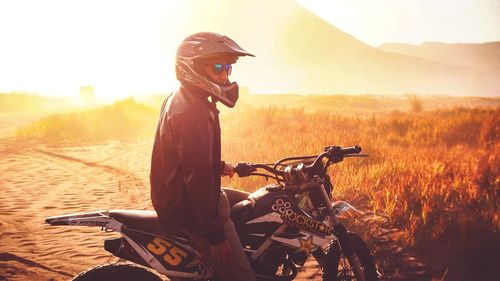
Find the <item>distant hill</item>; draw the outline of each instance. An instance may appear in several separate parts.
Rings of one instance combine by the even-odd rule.
[[[492,42],[476,44],[466,43],[461,43],[451,44],[435,42],[425,42],[420,45],[416,45],[392,43],[387,43],[379,46],[379,50],[407,55],[449,64],[458,65],[479,71],[493,73],[500,73],[500,42]]]
[[[404,112],[413,111],[412,104],[416,102],[420,104],[422,110],[426,111],[457,108],[476,108],[481,107],[496,108],[500,108],[500,97],[493,98],[477,97],[424,96],[416,97],[410,95],[400,95],[396,96],[392,95],[349,95],[345,94],[323,95],[299,95],[286,93],[280,94],[249,94],[246,89],[240,89],[240,97],[234,109],[230,109],[218,103],[218,109],[223,113],[231,113],[238,114],[246,110],[254,110],[257,108],[266,108],[270,107],[302,109],[306,112],[322,111],[335,114],[360,115],[367,113],[389,113],[395,111],[400,111]],[[150,107],[154,110],[159,111],[162,103],[168,94],[158,94],[147,96],[138,96],[134,97],[135,100]]]
[[[290,95],[255,95],[251,94],[242,96],[241,99],[236,106],[235,110],[229,110],[222,106],[219,106],[222,112],[237,112],[241,109],[252,107],[256,108],[263,107],[269,107],[300,108],[307,112],[321,111],[336,114],[342,114],[362,116],[363,114],[380,113],[390,113],[395,111],[408,112],[414,111],[415,102],[419,104],[420,110],[428,111],[444,109],[461,108],[476,108],[481,107],[500,108],[500,98],[468,97],[425,96],[417,97],[411,95],[389,96],[365,95],[312,95],[308,96]]]

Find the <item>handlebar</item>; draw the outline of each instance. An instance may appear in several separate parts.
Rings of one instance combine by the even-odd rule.
[[[312,164],[306,167],[312,168],[313,167],[317,167],[318,163],[322,161],[325,157],[332,163],[336,163],[342,161],[344,157],[355,156],[368,156],[366,155],[356,155],[361,152],[362,148],[359,146],[344,147],[336,146],[325,147],[325,152],[319,155],[309,156],[298,156],[285,158],[278,161],[272,167],[267,164],[258,164],[245,163],[239,162],[234,168],[235,173],[237,173],[239,177],[245,177],[249,176],[253,174],[258,175],[265,175],[256,173],[257,169],[262,169],[267,171],[271,173],[276,176],[284,176],[284,171],[275,168],[282,163],[288,161],[295,160],[316,158]]]
[[[342,161],[344,156],[351,154],[358,154],[363,149],[359,146],[344,147],[336,146],[328,146],[330,147],[325,147],[325,152],[318,156],[318,158],[314,161],[322,160],[322,158],[326,157],[331,161],[335,162],[339,162]]]
[[[276,175],[283,175],[284,172],[273,168],[268,165],[264,164],[255,164],[239,162],[234,168],[233,166],[233,168],[236,174],[237,173],[239,177],[244,177],[252,175],[253,172],[257,171],[257,169],[262,169],[267,171]]]

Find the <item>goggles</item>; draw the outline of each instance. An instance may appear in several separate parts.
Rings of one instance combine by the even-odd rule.
[[[213,66],[214,71],[216,74],[220,74],[225,68],[227,75],[230,75],[232,70],[232,65],[230,64],[225,64],[215,63]]]

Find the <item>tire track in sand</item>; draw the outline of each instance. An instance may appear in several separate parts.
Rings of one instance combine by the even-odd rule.
[[[102,164],[96,163],[98,162],[89,161],[79,158],[57,153],[51,151],[38,148],[35,148],[34,151],[65,160],[75,162],[86,165],[86,166],[99,168],[105,171],[113,174],[119,177],[119,187],[120,191],[127,191],[124,188],[125,184],[132,184],[127,187],[141,188],[145,188],[143,181],[138,178],[132,173],[128,171],[113,167],[108,165]]]
[[[72,277],[72,275],[66,272],[62,271],[55,270],[42,264],[20,257],[14,254],[8,253],[0,253],[0,261],[15,261],[20,263],[26,266],[39,268],[44,270],[53,272],[62,275],[69,277]]]

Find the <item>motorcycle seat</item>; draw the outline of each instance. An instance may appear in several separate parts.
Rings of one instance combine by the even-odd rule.
[[[140,210],[109,210],[109,216],[126,225],[128,228],[140,230],[161,236],[173,235],[186,238],[187,234],[176,228],[170,229],[163,227],[158,218],[156,211]],[[235,225],[243,224],[249,220],[253,212],[255,201],[249,198],[232,205],[230,210],[231,218]]]
[[[187,238],[186,234],[178,229],[167,229],[162,226],[155,211],[139,210],[109,210],[109,216],[113,218],[127,226],[128,228],[135,229],[161,236],[175,235],[183,238]]]

